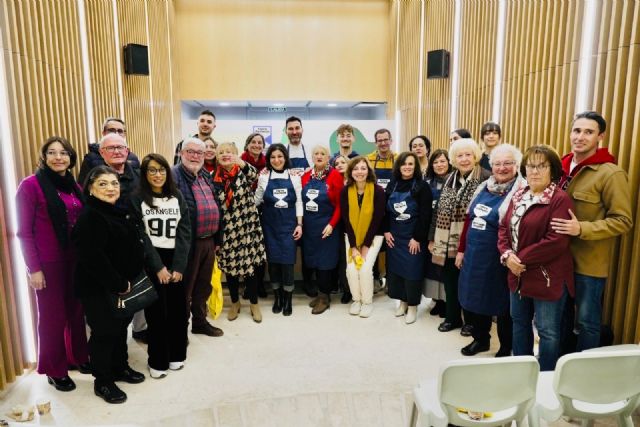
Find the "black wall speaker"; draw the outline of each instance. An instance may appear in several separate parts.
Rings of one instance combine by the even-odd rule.
[[[429,51],[427,54],[427,79],[432,79],[449,78],[449,60],[450,56],[448,51],[443,49],[439,50]]]
[[[149,75],[149,71],[148,50],[147,46],[136,44],[129,44],[124,47],[124,56],[125,74],[140,75]]]

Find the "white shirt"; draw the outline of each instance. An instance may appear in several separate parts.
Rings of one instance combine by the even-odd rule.
[[[293,185],[296,197],[295,208],[297,217],[303,217],[303,208],[301,192],[302,188],[301,181],[301,177],[296,175],[290,175],[288,170],[284,170],[281,174],[275,171],[259,175],[257,187],[255,193],[255,200],[256,206],[259,206],[263,201],[265,191],[271,176],[271,180],[278,179],[288,179],[290,178]]]
[[[166,198],[159,198],[153,197],[153,203],[156,207],[152,208],[142,201],[141,206],[142,217],[146,232],[155,248],[171,249],[175,249],[175,242],[177,226],[181,218],[179,202],[176,197]]]

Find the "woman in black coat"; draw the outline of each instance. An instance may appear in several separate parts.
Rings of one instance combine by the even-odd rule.
[[[145,380],[144,375],[131,369],[128,364],[127,345],[127,327],[131,319],[123,319],[115,317],[114,308],[111,304],[110,295],[127,293],[130,289],[131,283],[142,271],[144,259],[144,250],[134,220],[127,214],[115,208],[115,204],[120,194],[120,187],[116,171],[106,166],[98,166],[90,171],[84,189],[87,202],[77,221],[72,236],[78,255],[75,278],[75,288],[77,296],[81,299],[91,331],[89,349],[92,372],[95,378],[94,393],[109,403],[121,403],[127,400],[126,394],[116,386],[114,381],[122,381],[130,383],[139,383]]]

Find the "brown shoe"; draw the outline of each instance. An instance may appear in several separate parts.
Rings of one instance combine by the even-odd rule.
[[[205,324],[200,325],[196,325],[192,326],[191,332],[194,334],[202,334],[213,337],[219,337],[224,335],[223,331],[219,328],[215,327],[207,322],[203,323]]]
[[[309,304],[309,307],[313,308],[314,307],[315,307],[318,302],[320,298],[320,296],[319,296],[312,299]]]
[[[257,304],[250,304],[250,309],[253,320],[257,323],[261,323],[262,319],[262,315],[260,310],[260,306]]]
[[[237,319],[240,309],[241,306],[240,301],[236,301],[238,302],[232,302],[231,306],[228,313],[228,320],[231,321]]]
[[[320,294],[318,298],[318,300],[315,306],[313,307],[312,314],[320,314],[326,311],[330,307],[330,303],[329,296],[325,294]]]

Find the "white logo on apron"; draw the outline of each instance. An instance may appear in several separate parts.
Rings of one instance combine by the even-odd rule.
[[[319,196],[319,191],[316,189],[309,189],[307,192],[307,196],[310,200],[306,203],[305,208],[308,211],[313,212],[317,212],[318,210],[318,204],[313,200]]]
[[[472,224],[472,228],[474,229],[483,231],[486,230],[487,223],[486,222],[484,219],[476,217],[473,221]]]
[[[279,200],[273,205],[277,208],[288,208],[288,203],[283,200],[283,199],[287,197],[288,193],[288,191],[285,187],[284,189],[274,189],[273,192],[274,197]]]
[[[477,204],[474,208],[474,213],[476,217],[482,217],[486,216],[491,212],[491,208],[483,204]]]
[[[407,210],[407,205],[406,201],[401,201],[403,202],[396,203],[395,202],[393,206],[395,211],[400,214],[396,217],[396,221],[403,221],[407,220],[411,218],[411,214],[405,214],[406,208]]]
[[[390,179],[386,179],[380,178],[378,179],[377,180],[377,184],[383,188],[384,189],[386,189],[390,181]]]

